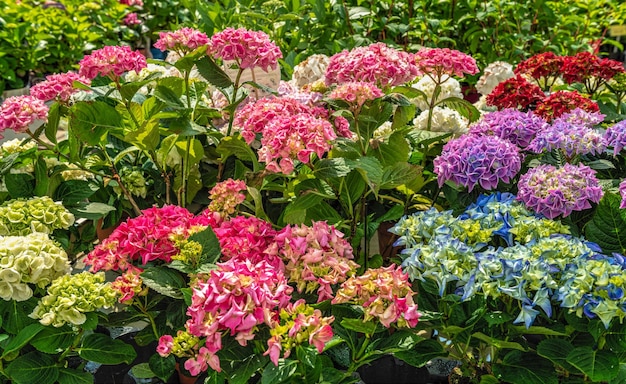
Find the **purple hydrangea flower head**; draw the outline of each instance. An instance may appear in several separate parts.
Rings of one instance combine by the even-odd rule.
[[[495,136],[478,136],[467,134],[449,141],[444,147],[441,154],[434,161],[434,170],[438,177],[438,182],[440,186],[449,180],[467,187],[470,192],[478,184],[485,190],[495,189],[500,181],[509,182],[519,171],[521,167],[521,158],[518,147],[509,141]]]
[[[560,168],[550,165],[544,164],[530,170],[526,174],[521,176],[518,185],[518,200],[522,201],[528,208],[549,218],[553,219],[560,215],[565,218],[574,211],[579,211],[591,208],[591,202],[598,203],[603,196],[603,192],[595,175],[595,171],[583,164],[576,166],[569,163]]]
[[[622,199],[621,203],[620,204],[620,209],[622,209],[626,208],[626,179],[619,184],[619,192]]]
[[[522,148],[526,148],[534,138],[536,134],[546,128],[548,124],[544,119],[531,112],[533,111],[523,112],[512,108],[508,108],[500,111],[496,111],[485,114],[481,120],[470,126],[470,133],[475,135],[482,136],[492,135],[508,140]]]
[[[558,117],[555,121],[559,120],[566,121],[572,124],[579,125],[584,125],[590,127],[594,126],[601,123],[604,119],[605,115],[599,112],[590,112],[580,108],[575,108],[575,109]]]
[[[613,153],[615,157],[620,153],[622,149],[626,147],[626,120],[623,120],[607,128],[604,137],[607,146],[613,148]]]
[[[570,158],[576,155],[593,154],[598,154],[603,152],[607,146],[603,135],[588,124],[581,124],[578,120],[573,118],[575,122],[565,119],[560,118],[554,120],[552,124],[545,129],[537,133],[536,137],[529,145],[527,149],[535,153],[541,153],[545,151],[551,151],[556,149],[564,151],[567,157]]]

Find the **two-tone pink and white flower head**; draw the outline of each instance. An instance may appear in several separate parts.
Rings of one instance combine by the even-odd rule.
[[[7,98],[0,107],[0,133],[8,129],[17,132],[27,132],[31,124],[39,120],[47,121],[49,109],[43,101],[33,96],[27,95],[22,96],[15,96]]]

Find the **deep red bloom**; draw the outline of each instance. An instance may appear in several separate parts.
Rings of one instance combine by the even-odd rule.
[[[545,96],[541,89],[536,85],[530,83],[520,75],[516,75],[516,77],[511,78],[502,82],[496,86],[493,90],[487,97],[487,105],[496,106],[498,109],[513,108],[525,110],[533,106],[544,98]]]
[[[597,103],[575,91],[558,91],[547,97],[538,103],[535,113],[549,122],[565,113],[570,112],[577,108],[581,109],[588,112],[599,112],[599,107]]]

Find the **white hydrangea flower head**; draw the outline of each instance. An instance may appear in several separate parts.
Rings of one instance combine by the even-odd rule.
[[[423,76],[417,83],[413,84],[413,87],[425,93],[428,101],[424,100],[422,97],[418,97],[413,100],[418,108],[423,111],[429,109],[429,103],[432,98],[435,91],[436,85],[435,81],[429,76]],[[441,90],[436,102],[438,102],[449,97],[463,98],[463,96],[460,83],[454,78],[449,76],[442,77],[443,82],[440,85]]]
[[[385,122],[380,126],[373,132],[373,140],[382,141],[383,141],[387,138],[394,132],[392,129],[392,122],[390,121],[386,121],[388,122]]]
[[[330,61],[328,56],[321,54],[314,54],[295,66],[293,72],[292,79],[296,86],[301,88],[320,80],[324,81],[325,77],[325,73]]]
[[[469,120],[463,116],[457,111],[447,107],[440,107],[438,106],[433,109],[432,118],[431,131],[440,132],[452,133],[455,137],[465,133],[468,131]],[[420,113],[413,121],[416,128],[424,130],[428,130],[428,110],[427,110]]]
[[[15,153],[21,153],[36,147],[36,143],[33,141],[28,141],[23,143],[23,139],[16,138],[5,142],[0,146],[1,151],[0,154],[4,156]]]
[[[515,76],[512,65],[502,61],[496,61],[488,65],[483,72],[483,74],[476,83],[476,88],[479,93],[483,95],[489,95],[492,91],[499,83]]]

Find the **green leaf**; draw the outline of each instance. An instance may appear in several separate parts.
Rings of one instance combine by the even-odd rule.
[[[511,328],[518,332],[522,334],[543,335],[561,336],[565,336],[567,334],[556,330],[544,327],[536,326],[532,326],[528,328],[524,326],[511,326]],[[514,317],[514,316],[507,314],[503,317],[510,316],[511,321]]]
[[[131,368],[131,372],[133,377],[139,379],[149,379],[157,376],[153,372],[150,368],[149,363],[141,363],[136,365],[135,365]]]
[[[123,125],[122,121],[122,117],[116,109],[108,104],[100,101],[93,102],[78,102],[73,105],[70,111],[69,126],[70,132],[74,135],[81,141],[90,145],[102,145],[106,144],[106,137],[109,132],[119,131]]]
[[[226,88],[232,86],[233,82],[227,74],[207,55],[196,61],[196,65],[199,73],[210,83],[220,88]]]
[[[92,384],[94,380],[93,376],[90,372],[75,370],[77,369],[64,368],[60,368],[59,371],[58,384]]]
[[[445,133],[428,131],[424,130],[414,129],[406,134],[407,139],[416,147],[420,147],[424,148],[434,143],[442,141],[446,138],[451,136],[451,133]]]
[[[498,311],[492,311],[494,312],[489,312],[484,315],[483,317],[487,323],[491,326],[507,323],[515,318],[516,317],[512,315],[504,312]]]
[[[180,97],[173,90],[168,87],[164,85],[158,84],[155,89],[154,93],[154,97],[156,97],[159,101],[163,102],[167,106],[173,109],[184,109],[186,108],[185,104],[181,101]]]
[[[292,224],[301,224],[305,222],[307,210],[312,208],[316,206],[324,200],[324,196],[313,193],[309,193],[298,197],[287,206],[284,211],[283,219],[285,223]]]
[[[548,359],[557,365],[563,367],[569,371],[575,372],[577,370],[566,361],[567,355],[575,348],[572,344],[566,340],[557,338],[553,338],[549,339],[543,340],[537,345],[537,352],[539,355]]]
[[[422,168],[418,166],[409,164],[405,162],[395,164],[384,169],[380,187],[380,189],[392,189],[402,185],[411,183],[416,178],[420,176]]]
[[[232,155],[243,161],[249,161],[253,163],[253,171],[256,172],[260,168],[256,156],[252,150],[240,136],[230,136],[228,137],[224,137],[215,150],[222,156],[222,162]]]
[[[217,262],[221,254],[221,249],[219,241],[211,227],[210,226],[200,232],[194,234],[189,237],[189,241],[194,241],[199,242],[202,247],[202,252],[199,265],[207,263],[213,264]]]
[[[365,322],[361,319],[351,318],[343,318],[340,323],[344,328],[350,330],[368,335],[372,335],[376,332],[377,324],[371,321]]]
[[[345,158],[328,158],[316,162],[314,172],[315,176],[321,179],[325,179],[337,177],[343,177],[349,174],[353,168],[349,165]]]
[[[33,192],[35,196],[42,196],[46,195],[50,183],[50,179],[48,175],[48,167],[43,157],[39,155],[35,163],[35,187]]]
[[[617,195],[607,191],[599,203],[595,212],[592,218],[587,224],[585,228],[585,237],[590,241],[597,243],[605,253],[609,254],[615,252],[622,254],[626,252],[626,223],[625,214],[619,207],[622,199]]]
[[[567,356],[566,361],[577,368],[595,382],[599,382],[611,380],[617,376],[619,372],[619,366],[620,362],[618,357],[610,351],[606,350],[595,350],[589,346],[574,348]]]
[[[83,218],[91,220],[96,220],[100,218],[105,217],[108,213],[116,210],[116,208],[111,206],[107,204],[95,202],[80,202],[73,207],[67,208],[78,218]]]
[[[409,330],[397,330],[389,336],[383,338],[381,342],[377,347],[383,351],[389,349],[393,349],[395,348],[408,350],[413,348],[416,344],[423,340],[423,337],[419,336],[414,332]]]
[[[420,342],[412,349],[401,350],[392,354],[399,359],[415,367],[419,368],[425,365],[426,363],[434,358],[447,355],[441,344],[435,340],[431,339],[427,339]]]
[[[551,362],[540,357],[532,353],[524,353],[520,351],[510,351],[504,358],[501,363],[497,363],[493,364],[493,375],[501,381],[519,384],[558,384],[558,380],[553,366]]]
[[[138,91],[144,86],[154,81],[156,73],[149,75],[146,79],[129,83],[122,84],[120,88],[120,93],[125,100],[131,100]]]
[[[28,174],[20,173],[9,173],[4,175],[4,182],[7,190],[11,198],[15,199],[20,198],[26,198],[34,196],[34,189],[33,176]]]
[[[266,364],[266,358],[262,358],[257,355],[251,355],[242,360],[240,364],[238,364],[230,376],[228,380],[228,384],[247,384],[250,378]]]
[[[621,384],[626,383],[626,363],[620,363],[618,375],[613,379],[609,381],[609,384]]]
[[[77,180],[68,180],[68,181],[61,183],[55,191],[54,198],[55,201],[62,201],[64,205],[74,205],[92,196],[97,190],[89,181]]]
[[[3,175],[10,171],[18,157],[20,156],[20,152],[16,152],[2,157],[0,157],[0,175]]]
[[[318,353],[315,347],[309,345],[309,346],[298,345],[296,348],[296,355],[299,361],[303,363],[307,366],[312,368],[315,367],[316,359]]]
[[[37,334],[37,337],[31,341],[31,345],[41,352],[51,354],[58,353],[60,349],[62,350],[67,348],[71,345],[76,333],[68,326],[64,326],[59,328],[51,327],[47,327]]]
[[[180,274],[174,270],[164,266],[157,266],[148,268],[141,273],[141,277],[145,285],[159,293],[163,294],[163,295],[177,299],[182,299],[183,297],[180,289],[186,286],[186,282]]]
[[[291,360],[279,359],[278,366],[275,366],[273,363],[269,362],[263,371],[261,378],[261,384],[277,384],[285,382],[296,372],[297,368],[297,360]]]
[[[455,97],[449,97],[440,101],[436,105],[442,104],[451,108],[455,110],[465,117],[469,119],[469,122],[472,123],[476,121],[480,118],[481,114],[475,106],[467,101],[463,99]]]
[[[383,177],[383,168],[379,160],[374,157],[370,157],[366,156],[356,160],[357,161],[349,161],[354,167],[361,175],[366,182],[370,187],[373,192],[377,194]]]
[[[484,375],[482,376],[481,376],[479,384],[499,384],[502,382],[495,377],[491,375]]]
[[[159,378],[165,382],[167,382],[170,376],[175,372],[176,360],[175,356],[171,355],[166,358],[164,358],[157,354],[153,354],[149,359],[148,363],[151,371],[155,376]]]
[[[519,343],[502,340],[497,339],[484,334],[480,332],[476,332],[472,334],[472,337],[482,341],[486,343],[490,346],[493,346],[498,349],[515,349],[521,351],[526,351],[526,349]]]
[[[96,333],[87,335],[84,339],[81,346],[78,351],[79,356],[86,360],[107,365],[114,365],[124,363],[130,364],[136,357],[136,353],[133,347],[117,339],[112,339],[107,335]]]
[[[405,162],[409,159],[409,154],[410,148],[408,143],[402,132],[396,132],[391,135],[387,141],[380,143],[374,151],[374,153],[383,166],[390,166],[398,163]]]
[[[13,300],[9,301],[0,300],[0,309],[2,312],[2,326],[7,333],[16,334],[21,330],[31,324],[39,323],[38,321],[27,316],[32,313],[38,301],[37,297],[32,297],[25,301],[18,302]]]
[[[35,323],[27,326],[19,331],[19,332],[15,337],[11,338],[9,342],[5,346],[1,358],[5,358],[5,357],[13,352],[17,351],[24,347],[33,338],[40,332],[44,329],[44,326],[39,323]]]
[[[48,112],[48,117],[47,122],[45,128],[45,135],[47,139],[51,142],[55,144],[57,143],[57,136],[58,126],[61,118],[60,111],[60,104],[56,102],[53,102]]]
[[[6,368],[5,372],[11,379],[14,384],[55,384],[59,375],[59,371],[52,356],[33,351],[24,355],[20,356],[9,364]]]
[[[626,327],[616,321],[614,321],[609,329],[605,332],[605,338],[607,346],[612,350],[617,351],[626,351]]]
[[[156,120],[149,120],[139,127],[127,133],[124,138],[125,141],[142,150],[147,151],[154,151],[158,147],[160,139],[159,126],[159,122]]]

